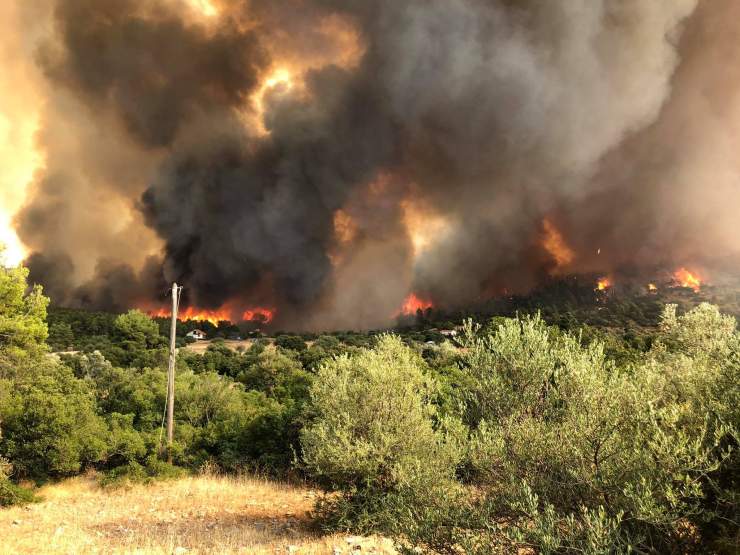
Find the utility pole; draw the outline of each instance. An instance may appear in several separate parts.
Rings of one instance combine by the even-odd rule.
[[[168,461],[172,463],[172,451],[174,424],[174,400],[175,378],[176,340],[176,328],[180,294],[182,288],[178,287],[177,283],[173,283],[172,290],[172,308],[170,338],[170,346],[168,370],[167,395],[167,429]]]

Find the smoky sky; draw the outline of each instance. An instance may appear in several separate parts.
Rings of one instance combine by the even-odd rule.
[[[739,205],[738,166],[732,153],[737,135],[739,74],[732,68],[740,10],[731,0],[573,0],[558,2],[487,0],[356,0],[212,1],[218,15],[206,18],[177,0],[54,0],[35,51],[35,63],[43,77],[47,101],[37,142],[47,158],[16,221],[20,237],[34,251],[28,260],[32,275],[62,305],[117,309],[162,304],[162,293],[173,279],[186,286],[186,302],[201,308],[267,306],[277,308],[279,325],[298,328],[370,327],[387,323],[411,290],[448,307],[471,303],[502,289],[524,291],[554,270],[540,240],[544,218],[557,225],[576,256],[564,271],[616,271],[634,265],[652,269],[680,263],[727,264],[740,254],[739,226],[730,207]],[[289,69],[291,82],[267,81],[281,66]]]

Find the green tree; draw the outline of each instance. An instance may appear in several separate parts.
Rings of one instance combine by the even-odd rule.
[[[444,484],[450,484],[461,456],[459,441],[462,434],[461,424],[452,420],[437,421],[436,406],[432,403],[437,385],[430,377],[423,360],[396,336],[381,336],[375,348],[363,350],[353,357],[343,355],[327,362],[320,368],[311,389],[312,408],[314,418],[301,434],[305,466],[317,477],[342,491],[343,495],[330,510],[336,518],[350,522],[361,529],[375,527],[380,519],[388,525],[419,502],[417,495],[425,495]],[[388,503],[392,497],[397,503]]]
[[[114,343],[104,351],[105,356],[115,365],[129,367],[150,367],[164,364],[165,350],[165,339],[160,335],[157,323],[144,313],[138,310],[131,310],[126,313],[118,316],[114,322]]]
[[[49,326],[49,332],[48,343],[53,349],[60,350],[65,350],[69,348],[73,345],[75,338],[70,324],[63,322],[57,322]]]
[[[294,351],[299,352],[303,351],[307,349],[306,343],[301,337],[293,335],[279,335],[275,341],[275,345],[281,348]]]
[[[34,356],[46,350],[45,343],[48,333],[46,321],[46,311],[49,300],[42,294],[41,286],[33,286],[29,291],[27,282],[28,270],[22,267],[12,268],[0,267],[0,378],[8,367],[17,357]]]
[[[68,475],[78,472],[84,465],[99,462],[105,458],[107,446],[107,431],[103,420],[98,416],[92,392],[87,383],[75,377],[70,369],[52,360],[39,359],[16,367],[16,372],[12,379],[0,380],[0,417],[3,427],[3,434],[0,440],[0,453],[11,460],[19,477],[42,478],[49,475]]]

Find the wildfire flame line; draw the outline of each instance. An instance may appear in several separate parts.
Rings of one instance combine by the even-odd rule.
[[[682,287],[690,288],[697,292],[701,289],[702,281],[698,275],[688,270],[684,266],[675,272],[673,276],[674,282]]]
[[[192,307],[187,307],[178,313],[178,319],[182,321],[189,321],[208,322],[217,326],[219,322],[224,321],[234,322],[234,318],[233,311],[228,308],[223,308],[214,310],[200,309]],[[247,322],[252,321],[258,321],[267,324],[273,320],[275,313],[274,309],[262,307],[255,307],[245,310],[241,315],[241,321]],[[156,318],[167,318],[171,317],[171,312],[169,309],[162,308],[148,311],[149,316]]]
[[[432,301],[421,298],[414,293],[411,293],[406,297],[399,313],[405,315],[415,315],[419,309],[424,311],[434,306]]]

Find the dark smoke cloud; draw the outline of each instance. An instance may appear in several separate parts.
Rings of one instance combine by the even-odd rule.
[[[721,85],[739,19],[732,1],[660,0],[575,0],[567,2],[444,0],[213,2],[221,14],[212,20],[197,16],[177,0],[55,0],[52,32],[38,52],[48,85],[49,106],[40,138],[48,160],[18,221],[21,237],[36,252],[30,259],[33,276],[48,286],[58,303],[119,308],[154,301],[168,280],[186,284],[189,303],[202,307],[269,305],[278,308],[279,324],[294,327],[364,327],[386,324],[410,289],[449,305],[473,302],[498,290],[531,287],[553,268],[539,242],[544,217],[555,221],[575,251],[574,262],[561,271],[615,270],[630,265],[656,266],[691,260],[712,263],[700,230],[728,252],[738,253],[737,226],[725,200],[738,201],[735,164],[728,159],[735,134],[723,131],[720,122],[736,112],[734,94],[701,95],[706,83]],[[443,222],[421,248],[408,224],[411,208]],[[302,72],[294,86],[276,85],[255,101],[268,74],[282,63]],[[334,221],[340,209],[353,228],[347,238],[339,239]],[[691,148],[727,133],[723,150]],[[705,198],[707,179],[719,187]]]

